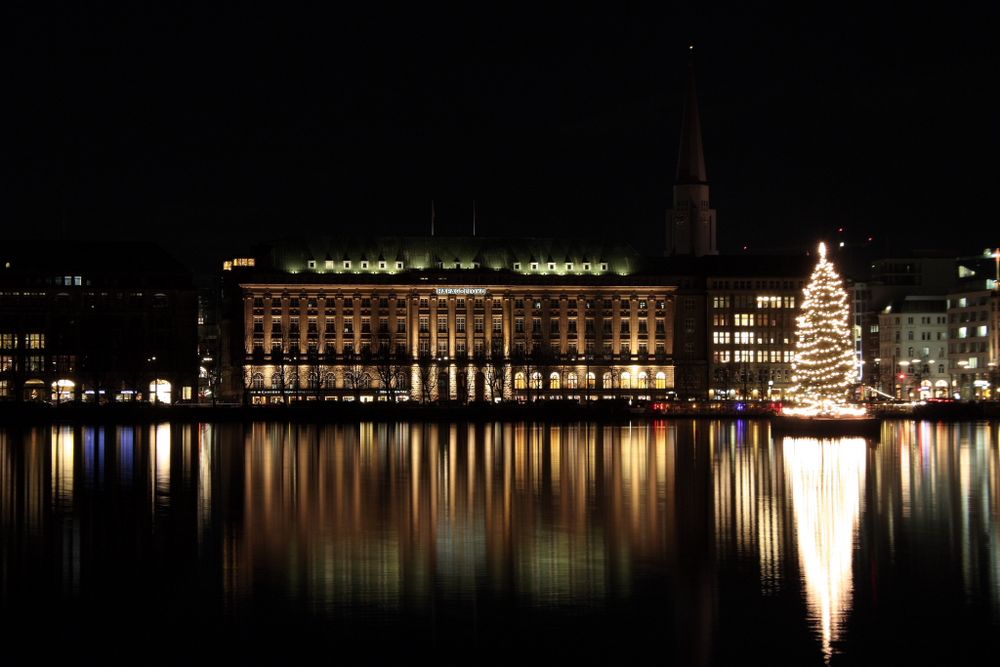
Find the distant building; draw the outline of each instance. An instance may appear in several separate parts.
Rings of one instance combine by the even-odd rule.
[[[997,399],[997,389],[1000,384],[998,330],[1000,294],[998,290],[1000,275],[1000,257],[996,251],[988,249],[981,254],[957,258],[955,262],[958,285],[948,293],[949,363],[953,395],[966,399]]]
[[[4,242],[0,247],[0,398],[11,400],[110,402],[143,399],[166,402],[193,399],[197,382],[197,302],[189,273],[155,245],[139,243]]]
[[[705,263],[707,312],[706,319],[710,398],[766,399],[781,400],[794,384],[792,370],[795,351],[795,334],[803,289],[815,261],[805,256],[738,256],[734,257],[719,257]]]
[[[198,384],[198,399],[211,401],[215,398],[221,378],[221,364],[220,360],[221,348],[219,313],[220,290],[217,276],[213,276],[206,282],[199,284],[197,292],[198,296],[198,312],[197,316],[198,334],[198,357],[199,361]]]
[[[863,276],[854,275],[852,283],[854,335],[862,385],[875,389],[881,383],[883,392],[892,393],[893,383],[887,381],[891,372],[881,360],[886,358],[882,347],[884,339],[880,331],[880,319],[886,308],[908,296],[935,297],[942,299],[958,285],[955,256],[946,253],[934,252],[912,256],[881,258],[871,262],[869,269]]]
[[[949,371],[951,375],[952,390],[956,396],[969,400],[974,399],[978,400],[995,397],[997,378],[997,306],[1000,297],[993,286],[989,289],[973,289],[949,294],[947,314],[950,339],[948,349]]]
[[[916,400],[950,396],[951,375],[949,371],[947,301],[939,296],[920,296],[912,295],[899,300],[886,307],[879,317],[879,356],[874,358],[872,367],[873,377],[869,380],[877,390],[897,398]]]

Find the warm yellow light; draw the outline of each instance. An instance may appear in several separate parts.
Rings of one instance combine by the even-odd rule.
[[[804,290],[800,313],[797,319],[796,353],[793,362],[796,385],[792,391],[803,414],[816,414],[827,413],[846,414],[843,408],[846,404],[848,391],[856,376],[853,342],[849,320],[848,293],[844,290],[842,280],[826,257],[826,244],[820,243],[818,247],[820,258]]]

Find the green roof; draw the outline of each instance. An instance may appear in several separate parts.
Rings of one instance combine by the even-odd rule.
[[[324,239],[282,241],[272,247],[273,268],[293,273],[396,273],[409,270],[440,269],[477,269],[508,270],[524,274],[577,274],[594,275],[609,274],[628,275],[638,271],[643,263],[640,254],[627,243],[617,241],[573,238],[432,237],[337,237]]]

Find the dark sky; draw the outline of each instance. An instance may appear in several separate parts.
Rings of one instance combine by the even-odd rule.
[[[252,241],[289,233],[423,234],[429,229],[429,201],[436,200],[439,232],[467,233],[471,226],[471,200],[478,203],[480,234],[618,235],[650,252],[661,252],[675,164],[688,42],[695,44],[707,163],[722,250],[810,244],[840,225],[856,237],[871,234],[896,246],[980,248],[997,243],[994,201],[998,173],[998,27],[993,17],[939,3],[935,12],[902,4],[855,13],[835,2],[800,16],[748,7],[634,10],[569,3],[556,6],[468,3],[466,9],[439,9],[417,2],[405,9],[372,3],[313,5],[235,2],[141,2],[124,9],[103,2],[79,2],[60,7],[27,2],[15,10],[3,105],[12,111],[3,177],[6,236],[156,239],[197,265],[218,255],[237,254]]]

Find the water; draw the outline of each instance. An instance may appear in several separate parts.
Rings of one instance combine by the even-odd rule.
[[[491,424],[302,426],[285,424],[42,428],[0,431],[0,659],[59,654],[82,662],[286,661],[310,658],[374,662],[433,656],[437,662],[652,659],[681,664],[959,664],[1000,647],[1000,429],[994,424],[887,423],[878,444],[860,439],[772,439],[767,422],[739,420],[685,420],[628,426]]]

